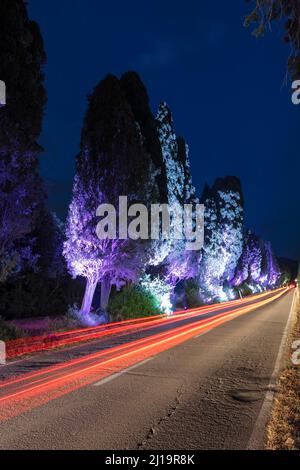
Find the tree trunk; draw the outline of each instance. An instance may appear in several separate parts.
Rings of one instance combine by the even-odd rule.
[[[88,280],[87,279],[86,285],[85,292],[81,308],[81,313],[85,314],[89,314],[91,309],[93,298],[97,284],[97,282],[92,282]]]
[[[102,311],[106,311],[107,309],[109,299],[111,290],[111,282],[109,276],[105,276],[102,281],[101,284],[101,294],[100,307]]]

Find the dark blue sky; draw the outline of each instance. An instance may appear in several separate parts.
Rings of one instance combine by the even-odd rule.
[[[108,72],[119,75],[130,69],[136,70],[146,85],[154,113],[160,101],[167,101],[172,110],[177,133],[184,136],[189,142],[193,181],[200,195],[205,181],[212,183],[215,177],[231,174],[241,177],[246,203],[246,223],[251,229],[272,242],[277,255],[300,258],[300,222],[298,218],[300,166],[298,138],[300,127],[300,108],[290,103],[290,85],[284,84],[288,47],[282,43],[279,27],[274,24],[273,32],[258,41],[243,26],[243,19],[250,7],[242,0],[231,2],[204,0],[122,1],[106,2],[99,0],[29,0],[29,16],[39,23],[44,39],[48,62],[45,70],[48,101],[41,143],[46,150],[41,159],[41,171],[48,185],[50,204],[61,216],[65,214],[71,191],[75,157],[78,152],[81,127],[87,102],[85,97]]]

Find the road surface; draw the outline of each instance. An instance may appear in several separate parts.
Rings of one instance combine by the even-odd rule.
[[[264,297],[209,311],[194,311],[139,330],[122,332],[89,343],[58,351],[47,352],[0,368],[0,449],[226,449],[246,449],[253,433],[267,391],[291,308],[293,293],[280,291]],[[259,429],[258,447],[262,447],[263,429]]]

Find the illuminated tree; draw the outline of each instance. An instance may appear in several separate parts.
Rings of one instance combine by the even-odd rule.
[[[231,285],[240,286],[245,282],[251,288],[253,292],[259,291],[263,288],[273,288],[278,284],[281,274],[277,261],[275,257],[270,243],[265,241],[250,231],[248,231],[246,235],[242,254],[239,260],[234,278]]]
[[[36,142],[41,130],[41,126],[46,96],[44,85],[43,65],[46,59],[42,39],[37,24],[28,19],[25,3],[21,0],[1,0],[0,9],[0,77],[6,84],[7,104],[0,109],[0,255],[2,267],[6,259],[11,267],[12,260],[21,259],[25,250],[27,254],[32,250],[34,239],[32,234],[36,228],[41,213],[44,209],[44,192],[41,180],[38,173],[38,156],[42,149]],[[36,256],[32,253],[32,265],[36,260]]]
[[[195,191],[191,181],[189,163],[188,148],[183,138],[177,137],[174,129],[171,111],[165,102],[160,104],[156,120],[157,131],[159,138],[165,171],[166,179],[167,200],[170,209],[177,207],[182,210],[184,204],[193,203],[197,202],[194,195]],[[160,286],[164,285],[165,292],[162,301],[164,310],[169,309],[176,285],[181,281],[192,278],[198,273],[199,251],[186,250],[186,241],[184,237],[180,240],[175,238],[175,232],[177,221],[172,211],[170,214],[170,233],[168,238],[157,244],[154,259],[151,260],[152,267],[147,271],[152,273],[143,282],[149,285],[149,290],[158,284]],[[168,301],[165,299],[168,295]]]
[[[171,112],[169,108],[165,102],[160,104],[156,120],[159,139],[160,140],[161,148],[167,179],[167,186],[168,204],[180,204],[185,198],[184,190],[185,178],[184,167],[185,163],[184,158],[181,160],[179,159],[178,144],[173,125],[173,120]]]
[[[238,261],[242,253],[243,245],[243,197],[239,180],[234,177],[228,176],[224,178],[218,178],[212,187],[205,186],[201,200],[205,207],[204,228],[205,226],[205,237],[202,258],[200,264],[199,280],[200,284],[200,293],[205,301],[210,301],[214,299],[223,300],[226,296],[224,289],[224,284],[230,284],[233,280]]]
[[[238,286],[245,282],[254,283],[258,283],[261,277],[262,271],[263,247],[263,243],[261,239],[249,230],[246,235],[242,254],[238,262],[236,271],[235,276],[232,282],[233,285]]]
[[[81,142],[81,150],[77,160],[77,168],[67,223],[67,238],[64,248],[64,253],[72,276],[83,276],[86,280],[86,290],[82,305],[82,313],[89,313],[97,282],[101,282],[101,309],[106,310],[112,284],[118,287],[127,282],[136,280],[148,254],[149,242],[145,240],[131,240],[127,237],[122,239],[117,235],[112,239],[99,240],[96,231],[97,221],[96,210],[100,204],[110,203],[115,207],[117,224],[120,216],[118,212],[119,196],[127,195],[129,204],[142,203],[148,207],[151,202],[157,198],[157,188],[154,167],[149,154],[145,149],[141,131],[120,82],[116,77],[109,75],[95,88],[89,99],[89,105],[84,121]]]
[[[272,248],[271,243],[264,241],[263,244],[263,249],[262,272],[262,276],[260,280],[266,288],[273,288],[277,286],[281,275],[280,269]]]
[[[167,176],[160,141],[157,130],[157,124],[150,107],[147,91],[138,74],[133,71],[129,71],[122,76],[120,81],[123,93],[124,93],[129,104],[140,132],[140,137],[142,140],[144,150],[150,157],[154,168],[153,177],[158,190],[153,197],[152,203],[168,203],[167,182]]]

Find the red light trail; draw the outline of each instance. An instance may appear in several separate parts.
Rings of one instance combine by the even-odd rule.
[[[204,308],[197,309],[167,318],[164,324],[173,324],[174,328],[156,333],[144,338],[130,341],[124,344],[115,346],[81,357],[12,379],[6,380],[0,383],[0,420],[4,420],[65,394],[122,370],[179,344],[235,318],[264,306],[284,295],[290,289],[277,289],[264,299],[265,295],[256,296],[256,302],[246,306],[244,302],[230,303],[234,308],[207,318],[194,318],[203,314]],[[176,325],[182,317],[189,318],[193,321],[184,325]]]
[[[151,328],[156,325],[158,326],[163,323],[179,321],[194,314],[195,316],[204,315],[217,309],[222,310],[236,305],[248,303],[270,295],[270,292],[266,292],[241,299],[186,310],[176,311],[171,316],[165,315],[158,315],[127,320],[94,327],[84,328],[35,337],[14,340],[6,342],[6,348],[7,358],[12,358],[24,355],[29,353],[52,349],[78,343],[97,339],[101,337],[118,334],[125,334],[131,331]],[[275,291],[283,291],[284,287]]]

